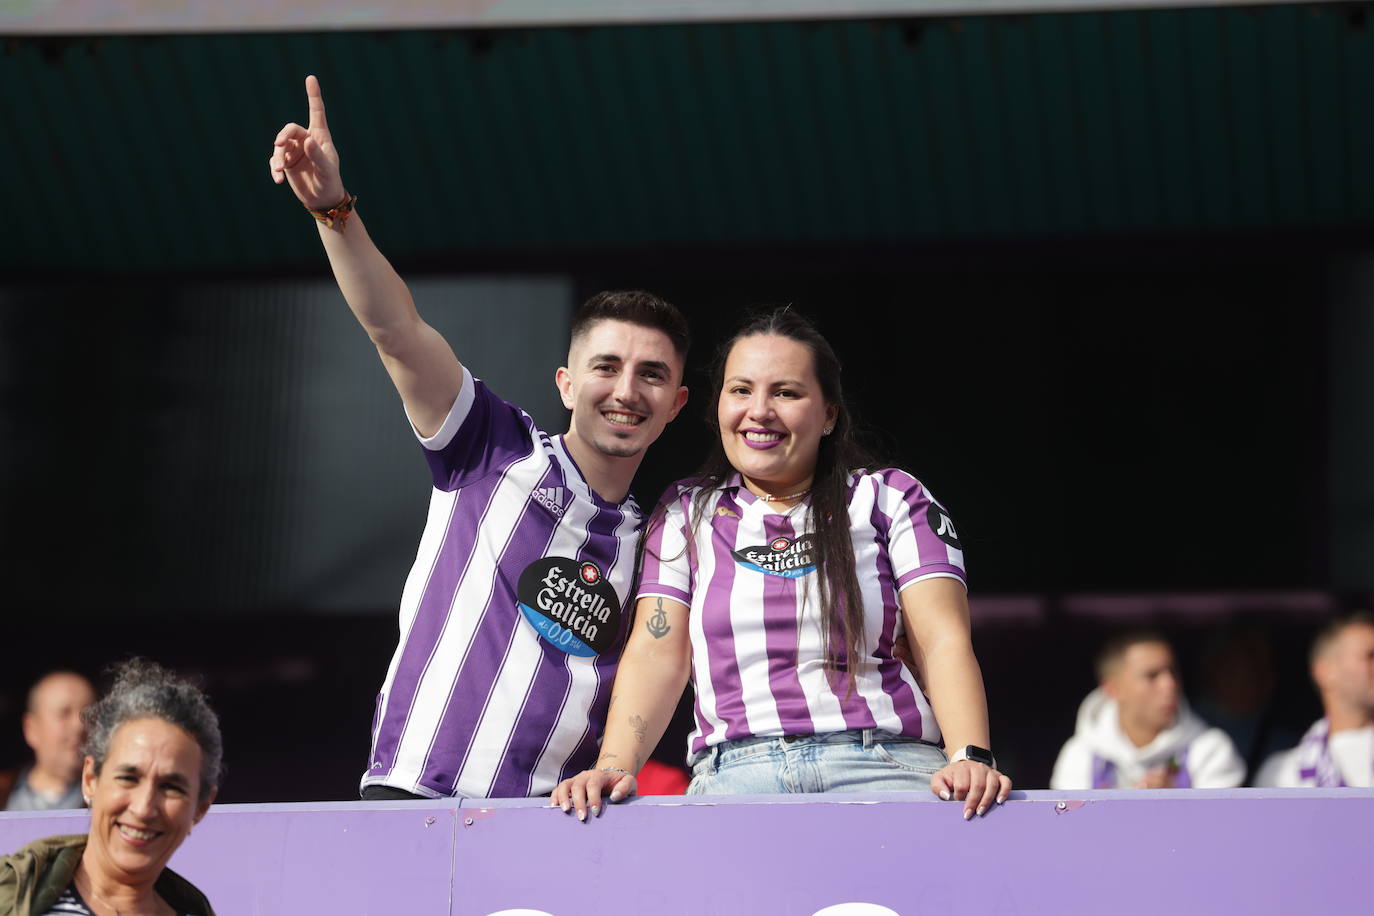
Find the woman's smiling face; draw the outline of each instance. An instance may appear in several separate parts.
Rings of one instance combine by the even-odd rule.
[[[815,372],[813,356],[806,346],[787,337],[760,333],[737,340],[726,359],[723,382],[718,404],[718,420],[726,457],[754,492],[783,496],[808,488],[811,484],[822,434],[834,421],[838,410],[826,402]]]
[[[203,816],[213,798],[199,801],[202,750],[193,738],[182,729],[157,717],[123,721],[110,738],[108,754],[98,774],[93,759],[87,756],[82,775],[83,791],[90,799],[91,819],[87,860],[103,873],[104,878],[126,884],[154,880],[197,821]]]

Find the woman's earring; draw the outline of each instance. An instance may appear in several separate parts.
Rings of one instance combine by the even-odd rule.
[[[829,435],[833,430],[833,426],[827,426],[823,428],[823,435]]]

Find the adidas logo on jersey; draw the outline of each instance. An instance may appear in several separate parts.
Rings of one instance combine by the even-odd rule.
[[[547,509],[560,519],[565,510],[563,504],[565,497],[565,489],[560,487],[537,488],[533,494],[534,500]]]

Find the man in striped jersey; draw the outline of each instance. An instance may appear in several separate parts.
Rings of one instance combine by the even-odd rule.
[[[286,182],[315,217],[326,252],[347,303],[376,346],[425,451],[434,484],[428,520],[401,602],[399,643],[376,704],[369,767],[361,782],[364,798],[547,795],[560,780],[593,762],[625,633],[641,511],[627,491],[645,451],[686,402],[687,391],[681,382],[688,340],[685,322],[674,307],[644,292],[601,293],[585,303],[573,326],[568,362],[555,376],[564,405],[572,411],[569,431],[558,437],[541,432],[525,412],[499,399],[463,367],[446,341],[420,318],[404,283],[368,237],[341,180],[318,83],[313,76],[306,80],[310,124],[286,124],[276,139],[270,165],[274,182]]]

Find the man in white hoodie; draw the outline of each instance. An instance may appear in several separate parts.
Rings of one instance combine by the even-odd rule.
[[[1146,788],[1226,788],[1238,786],[1245,777],[1245,764],[1224,732],[1211,727],[1190,711],[1183,697],[1174,654],[1169,643],[1156,633],[1133,633],[1114,638],[1106,644],[1096,660],[1099,685],[1080,705],[1075,733],[1064,745],[1054,767],[1050,787],[1054,789]]]
[[[1261,769],[1255,781],[1256,786],[1299,787],[1374,787],[1374,616],[1363,612],[1329,623],[1315,638],[1310,655],[1310,673],[1322,700],[1324,716],[1311,726],[1297,747],[1271,756]]]

